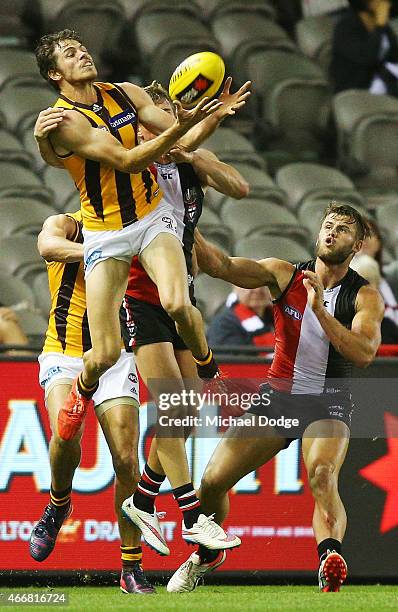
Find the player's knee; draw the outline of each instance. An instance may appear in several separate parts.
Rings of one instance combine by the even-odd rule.
[[[183,300],[176,299],[170,298],[172,299],[166,299],[162,304],[163,307],[172,319],[178,323],[183,323],[191,318],[192,304]]]
[[[222,481],[220,471],[216,468],[212,468],[210,465],[206,470],[202,478],[201,483],[200,490],[201,494],[201,498],[205,498],[219,495],[225,493],[226,489]]]
[[[140,479],[140,475],[138,463],[136,459],[132,453],[119,453],[117,456],[113,457],[113,463],[115,474],[118,480],[126,486],[130,487],[134,491]]]
[[[103,350],[93,351],[93,365],[95,369],[99,372],[104,372],[111,368],[117,361],[119,359],[121,350],[120,346],[116,345]]]
[[[56,431],[52,438],[52,444],[56,451],[60,452],[64,457],[68,452],[74,454],[80,447],[82,433],[80,433],[70,440],[66,440],[60,437]]]
[[[328,494],[332,489],[336,483],[335,465],[331,462],[327,461],[317,463],[315,466],[313,466],[309,472],[309,480],[312,492],[314,496],[323,496]]]

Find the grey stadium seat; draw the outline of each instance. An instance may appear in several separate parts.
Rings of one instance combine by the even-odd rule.
[[[267,0],[196,0],[197,4],[201,7],[204,18],[211,21],[214,17],[221,15],[232,13],[240,13],[245,18],[248,14],[253,13],[260,17],[265,17],[269,19],[275,19],[276,13],[275,9],[271,1]]]
[[[254,50],[267,49],[284,49],[290,51],[294,51],[296,47],[283,28],[273,22],[254,13],[245,13],[233,12],[214,17],[211,24],[214,35],[221,45],[222,56],[227,60],[232,67],[234,76],[240,84],[248,79],[246,67],[248,55]]]
[[[303,133],[309,133],[315,138],[321,138],[326,131],[330,112],[331,92],[327,79],[320,67],[307,58],[295,53],[288,53],[276,50],[253,52],[248,58],[248,76],[256,85],[256,94],[259,99],[260,112],[263,120],[267,122],[275,134],[293,139],[296,133],[300,142]]]
[[[119,3],[123,6],[127,19],[130,20],[144,13],[158,13],[165,12],[169,14],[174,12],[186,14],[191,16],[197,18],[200,13],[200,7],[197,2],[190,0],[173,0],[173,3],[168,0],[136,0],[133,2],[130,0],[119,0]]]
[[[30,286],[20,279],[1,271],[0,274],[0,301],[5,306],[12,306],[26,301],[27,305],[33,306],[34,302],[34,295]]]
[[[55,102],[57,95],[53,90],[42,81],[36,83],[31,81],[21,80],[9,85],[0,92],[0,102],[6,121],[7,128],[12,131],[22,135],[27,127],[33,125],[36,120],[37,114],[42,110],[50,106]]]
[[[17,196],[24,197],[31,197],[39,199],[42,203],[50,203],[52,198],[52,193],[45,187],[36,174],[30,170],[19,165],[5,162],[0,162],[0,198],[13,197]]]
[[[331,58],[331,51],[332,41],[336,18],[330,15],[318,15],[308,17],[300,20],[295,26],[295,31],[297,43],[301,50],[305,55],[318,63],[325,71],[328,70]]]
[[[305,163],[297,163],[286,165],[279,169],[275,177],[277,185],[287,193],[287,203],[291,208],[296,209],[300,206],[302,202],[311,196],[323,197],[330,200],[337,200],[342,199],[361,204],[363,200],[362,196],[357,191],[351,179],[337,169],[319,164]]]
[[[234,129],[225,127],[220,127],[203,143],[203,147],[212,151],[222,160],[232,164],[238,161],[251,164],[261,169],[264,169],[264,162],[250,141]]]
[[[51,299],[49,289],[48,277],[47,272],[43,272],[36,275],[33,280],[33,289],[35,297],[36,304],[40,311],[43,317],[48,318],[51,306]]]
[[[30,236],[14,236],[0,240],[0,264],[2,271],[10,274],[14,274],[19,278],[28,282],[37,273],[46,270],[44,261],[38,253],[37,244],[37,239]]]
[[[22,328],[27,335],[32,338],[36,338],[40,342],[46,331],[48,326],[48,322],[40,313],[35,310],[26,309],[18,312],[18,318]]]
[[[398,197],[395,201],[391,201],[383,205],[382,203],[376,210],[376,216],[377,222],[381,229],[384,229],[388,235],[391,246],[395,247],[396,257],[398,252],[397,246],[398,244]]]
[[[34,54],[32,52],[15,48],[0,48],[0,90],[8,83],[21,77],[27,77],[40,81],[41,79]]]
[[[257,233],[279,233],[283,234],[285,229],[289,228],[297,228],[297,219],[293,213],[279,205],[263,200],[251,198],[246,198],[240,201],[235,200],[231,198],[227,198],[222,205],[221,214],[221,219],[226,225],[230,227],[234,234],[235,240],[238,240],[250,234]]]
[[[162,46],[154,55],[148,67],[147,67],[149,78],[148,80],[157,80],[166,87],[176,67],[189,56],[202,51],[212,51],[217,53],[219,50],[216,42],[211,39],[195,39],[189,40],[183,37],[180,39],[174,39],[163,48]]]
[[[219,279],[207,276],[206,274],[200,274],[195,280],[195,296],[197,301],[197,305],[207,323],[224,304],[231,290],[231,286],[227,283]]]
[[[358,167],[363,172],[371,173],[376,176],[380,168],[390,168],[395,169],[398,165],[398,100],[392,96],[384,95],[374,95],[362,90],[347,90],[336,95],[333,100],[334,115],[338,134],[338,155],[340,164],[348,169]]]
[[[324,212],[330,201],[328,198],[321,196],[315,196],[311,198],[311,196],[301,204],[298,210],[298,217],[301,225],[307,228],[311,237],[312,241],[316,241],[320,228],[321,221],[323,217]],[[342,200],[344,201],[339,200],[339,203],[344,204],[348,204],[356,209],[365,216],[367,216],[367,211],[363,207],[352,201]]]
[[[238,241],[235,245],[234,252],[236,256],[246,257],[256,259],[261,259],[269,257],[274,257],[289,261],[296,263],[300,261],[305,261],[311,258],[310,252],[303,246],[292,239],[279,236],[269,235],[261,236],[246,237]]]
[[[78,193],[72,178],[68,171],[50,166],[45,166],[43,173],[43,179],[45,186],[53,192],[53,199],[52,203],[53,207],[61,212],[63,211],[66,204],[70,199],[70,198]]]
[[[219,217],[209,208],[204,208],[198,223],[198,228],[206,239],[219,245],[225,250],[229,252],[231,250],[233,242],[233,235],[231,229],[226,225],[222,224]]]
[[[46,24],[46,28],[50,31],[58,31],[68,28],[75,30],[79,33],[93,58],[100,75],[104,74],[107,65],[113,58],[118,48],[121,32],[125,22],[125,14],[123,6],[116,0],[71,0],[60,5],[58,10]]]
[[[0,129],[0,161],[6,161],[22,165],[22,166],[30,168],[33,162],[31,155],[25,150],[21,143],[13,134],[6,130]]]
[[[0,238],[8,237],[12,235],[25,234],[36,236],[41,230],[43,223],[46,218],[54,213],[52,209],[44,204],[28,199],[21,198],[19,199],[0,199]]]

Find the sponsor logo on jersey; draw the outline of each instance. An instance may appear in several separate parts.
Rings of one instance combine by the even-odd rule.
[[[298,321],[301,321],[303,315],[295,308],[285,303],[284,308],[284,312],[290,317]]]
[[[101,112],[103,107],[102,106],[97,104],[98,103],[94,103],[92,106],[92,108],[93,112],[97,113]]]
[[[109,123],[113,129],[117,129],[124,126],[125,124],[129,123],[133,124],[136,123],[136,115],[133,111],[129,110],[128,111],[124,111],[110,118]]]

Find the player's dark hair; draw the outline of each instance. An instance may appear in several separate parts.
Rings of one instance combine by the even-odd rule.
[[[82,44],[82,40],[80,36],[75,30],[65,29],[51,34],[47,34],[41,37],[35,51],[36,59],[41,76],[55,89],[59,92],[59,87],[58,83],[49,77],[49,71],[56,70],[55,51],[60,42],[67,40],[72,40]]]
[[[353,11],[358,12],[367,11],[368,9],[368,4],[367,0],[348,0],[349,4]]]
[[[173,110],[174,115],[175,113],[175,107],[172,99],[166,89],[158,82],[155,80],[148,86],[144,87],[144,89],[148,94],[156,105],[165,101],[169,102]]]
[[[347,204],[341,204],[335,201],[331,201],[324,213],[321,223],[322,224],[327,216],[332,215],[348,217],[351,221],[351,223],[355,223],[356,227],[357,239],[362,240],[370,236],[371,232],[370,228],[365,218],[353,207]]]

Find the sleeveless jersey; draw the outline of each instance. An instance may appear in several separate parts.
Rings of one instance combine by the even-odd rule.
[[[146,169],[136,175],[118,171],[98,162],[83,158],[73,153],[60,157],[72,177],[80,194],[83,225],[85,229],[92,231],[119,230],[142,218],[156,207],[161,199],[162,194],[150,170]],[[128,150],[138,145],[137,129],[138,121],[137,112],[132,102],[122,89],[112,83],[94,83],[97,94],[97,103],[90,105],[74,102],[61,95],[54,106],[75,110],[84,115],[94,128],[107,130]]]
[[[322,393],[327,378],[341,379],[351,376],[352,364],[341,355],[332,345],[312,309],[307,303],[307,292],[303,284],[304,275],[303,270],[315,271],[315,260],[298,264],[289,284],[283,293],[274,303],[275,347],[274,359],[267,376],[272,379],[284,379],[283,386],[293,393]],[[350,267],[347,273],[338,285],[324,291],[324,303],[326,310],[345,327],[350,329],[355,313],[355,302],[359,289],[369,283]]]
[[[76,357],[82,357],[83,353],[91,348],[91,344],[86,307],[86,297],[84,277],[83,262],[66,263],[58,262],[47,262],[47,267],[51,300],[51,307],[48,328],[46,334],[43,352],[54,352]],[[73,241],[83,243],[81,213],[67,214],[76,220],[76,234]]]
[[[173,206],[173,213],[177,223],[177,232],[183,243],[183,249],[187,267],[190,297],[194,304],[194,290],[192,270],[192,253],[194,241],[194,231],[202,212],[204,194],[198,177],[190,163],[154,164],[153,170],[163,194],[163,198]],[[160,305],[159,294],[156,286],[146,273],[136,255],[132,261],[126,293],[136,299],[153,304]]]

